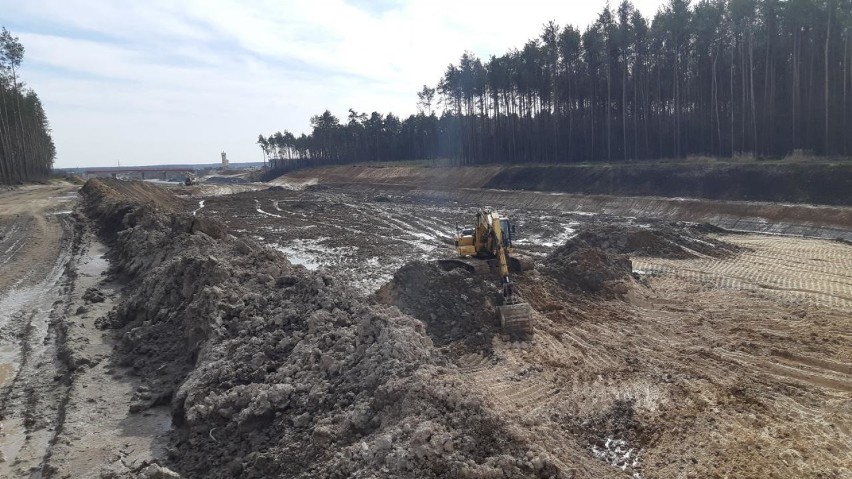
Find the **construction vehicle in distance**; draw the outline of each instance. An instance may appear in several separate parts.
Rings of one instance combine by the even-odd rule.
[[[485,273],[498,272],[501,279],[502,297],[502,304],[497,308],[503,333],[528,338],[533,334],[531,307],[516,294],[515,286],[510,277],[510,271],[519,272],[532,268],[532,262],[523,260],[512,255],[512,238],[514,227],[507,218],[501,218],[498,213],[487,209],[480,209],[476,216],[475,226],[458,229],[454,243],[460,258],[471,257],[475,260],[443,260],[443,263],[452,266],[462,265],[472,272]]]

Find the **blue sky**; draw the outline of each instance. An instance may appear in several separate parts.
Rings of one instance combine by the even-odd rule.
[[[586,27],[607,3],[602,0],[577,1],[349,0],[254,1],[214,0],[158,1],[0,0],[1,23],[20,38],[26,49],[21,77],[38,93],[44,103],[58,151],[56,167],[163,164],[218,162],[220,151],[227,151],[230,161],[258,161],[263,157],[255,143],[257,135],[287,129],[297,134],[309,130],[309,117],[328,109],[343,118],[349,109],[406,115],[416,112],[416,93],[424,84],[435,85],[446,67],[468,49],[482,57],[502,53],[538,35],[547,20]],[[633,3],[649,17],[661,6],[660,0],[637,0]]]

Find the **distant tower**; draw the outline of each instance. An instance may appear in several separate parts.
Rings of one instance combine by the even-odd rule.
[[[226,152],[222,151],[221,154],[222,169],[227,169],[229,166],[229,162],[226,155]]]

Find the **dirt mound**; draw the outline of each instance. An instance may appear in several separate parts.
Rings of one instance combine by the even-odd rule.
[[[112,235],[125,228],[137,224],[144,212],[174,213],[180,211],[186,211],[190,206],[187,200],[177,197],[164,189],[148,183],[137,181],[126,181],[103,178],[95,178],[87,181],[80,190],[84,200],[84,208],[89,216],[97,219],[103,233],[110,239]]]
[[[723,232],[719,228],[706,224],[674,223],[659,223],[650,227],[628,224],[604,224],[590,223],[582,226],[574,236],[547,256],[543,270],[569,289],[612,296],[626,293],[626,283],[631,282],[632,264],[627,255],[680,259],[695,258],[701,256],[726,257],[742,251],[742,247],[713,238],[709,234]]]
[[[105,178],[95,178],[87,181],[83,187],[82,192],[87,200],[94,201],[123,201],[136,206],[140,205],[153,207],[164,212],[171,212],[182,211],[187,205],[186,200],[176,196],[161,187],[140,181],[127,181]]]
[[[598,248],[608,253],[681,259],[693,258],[703,255],[717,257],[724,257],[741,251],[740,247],[708,236],[708,234],[721,232],[725,230],[706,224],[676,223],[659,223],[650,227],[620,224],[585,224],[566,245],[569,249],[585,247]]]
[[[445,346],[452,343],[462,343],[465,350],[489,350],[493,335],[498,332],[496,308],[498,294],[493,285],[461,268],[446,271],[435,263],[416,261],[405,265],[395,273],[392,280],[375,293],[374,298],[380,303],[398,307],[401,311],[422,321],[428,334],[436,346]]]
[[[103,326],[115,328],[123,340],[115,358],[133,368],[146,384],[136,392],[135,412],[160,403],[171,405],[175,432],[168,467],[190,477],[555,477],[562,475],[546,453],[508,429],[503,419],[483,408],[481,398],[470,395],[465,385],[451,376],[420,322],[387,306],[369,305],[330,278],[290,264],[282,254],[245,239],[237,239],[223,231],[220,239],[190,227],[192,219],[184,215],[164,215],[95,184],[84,190],[90,215],[101,221],[115,221],[115,203],[127,206],[114,241],[114,269],[128,275],[128,296]],[[446,273],[461,286],[466,279]],[[436,272],[421,268],[426,278]]]
[[[612,253],[596,247],[591,247],[581,243],[573,243],[571,239],[567,244],[557,248],[546,258],[542,272],[554,278],[568,290],[597,294],[610,297],[625,293],[627,289],[625,283],[630,281],[632,273],[632,263],[626,255]]]

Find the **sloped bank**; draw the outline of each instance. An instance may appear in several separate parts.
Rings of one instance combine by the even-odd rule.
[[[802,163],[704,163],[696,161],[683,163],[594,165],[590,166],[515,166],[506,168],[492,177],[484,187],[495,189],[514,189],[602,195],[682,197],[734,201],[784,202],[852,206],[852,163],[844,162],[835,164],[822,162]]]
[[[477,188],[507,190],[521,190],[594,195],[700,198],[711,200],[777,202],[843,206],[852,206],[852,161],[844,159],[835,161],[824,160],[795,162],[779,161],[706,161],[694,160],[651,163],[646,162],[572,165],[553,165],[539,164],[523,165],[443,166],[404,166],[394,163],[311,168],[289,173],[272,182],[301,181],[317,178],[324,183],[395,185],[417,186],[421,188]]]
[[[171,404],[174,431],[170,467],[190,477],[567,477],[542,450],[482,406],[482,399],[469,394],[463,384],[447,378],[448,367],[424,331],[422,323],[392,308],[366,304],[328,277],[291,265],[281,253],[229,235],[223,226],[210,221],[200,224],[177,207],[169,194],[136,184],[91,179],[82,189],[87,214],[102,226],[112,246],[112,268],[129,279],[126,297],[103,324],[123,337],[115,358],[131,366],[146,384],[137,392],[136,411],[162,402]],[[141,202],[129,186],[142,189],[149,202]]]
[[[600,186],[602,179],[588,179],[591,173],[572,176],[584,168],[576,166],[456,167],[402,167],[346,166],[307,169],[291,172],[273,182],[285,184],[343,185],[350,190],[376,192],[404,193],[422,201],[485,205],[503,208],[550,209],[689,222],[708,223],[727,229],[752,232],[815,237],[852,241],[852,205],[852,189],[852,166],[835,166],[836,178],[827,165],[814,165],[821,177],[831,177],[823,187],[819,180],[812,178],[818,173],[796,175],[794,165],[776,166],[777,170],[787,172],[783,183],[831,195],[833,206],[789,203],[796,201],[805,201],[805,195],[798,198],[775,196],[775,200],[791,201],[783,203],[700,199],[701,194],[685,191],[676,198],[645,196],[654,193],[647,188],[633,196],[617,196],[629,194],[627,190],[616,188],[602,190],[598,188],[572,190],[559,186],[561,181],[585,185],[583,177]],[[731,187],[743,192],[746,187],[741,178],[733,182]],[[689,184],[701,183],[701,175],[692,171]],[[572,193],[567,191],[601,191],[603,194]],[[631,182],[623,179],[618,182],[623,187],[631,187]],[[617,166],[626,174],[631,165]],[[659,178],[674,182],[668,176],[661,174]],[[603,171],[607,166],[601,165],[593,168]]]

